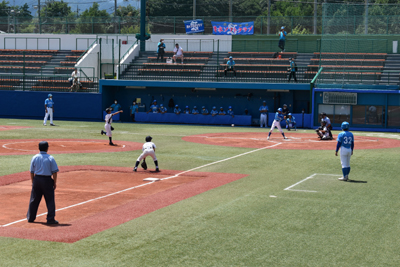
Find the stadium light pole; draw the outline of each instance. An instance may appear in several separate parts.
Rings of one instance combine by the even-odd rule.
[[[146,0],[141,0],[140,7],[140,51],[145,51],[145,37],[146,31],[145,33],[146,17]]]

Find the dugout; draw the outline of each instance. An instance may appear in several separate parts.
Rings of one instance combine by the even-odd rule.
[[[354,85],[347,88],[313,88],[312,97],[313,109],[313,123],[315,128],[319,125],[321,117],[320,113],[325,112],[330,119],[333,127],[339,130],[342,121],[348,121],[353,129],[367,131],[385,131],[400,132],[400,91],[398,86],[380,86]]]

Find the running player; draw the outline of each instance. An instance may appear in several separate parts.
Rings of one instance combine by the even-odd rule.
[[[350,159],[353,154],[354,146],[354,138],[353,134],[349,131],[349,124],[348,122],[344,122],[340,125],[343,131],[338,135],[337,142],[338,140],[336,149],[335,156],[338,156],[338,152],[340,148],[340,156],[342,168],[343,177],[342,177],[338,179],[342,181],[346,181],[348,180],[348,176],[350,172]]]
[[[111,125],[112,121],[112,117],[117,114],[123,112],[123,110],[118,111],[114,113],[111,113],[111,108],[107,108],[106,111],[107,115],[105,117],[105,126],[104,126],[106,131],[101,130],[101,133],[102,135],[105,134],[109,137],[109,145],[115,146],[114,145],[112,141],[112,131],[113,129]]]
[[[284,139],[288,139],[287,138],[283,132],[281,128],[280,122],[285,119],[282,113],[282,108],[278,108],[278,109],[275,115],[275,118],[271,126],[271,128],[268,135],[267,140],[271,139],[270,138],[270,136],[275,127],[279,128],[278,129],[281,133]]]

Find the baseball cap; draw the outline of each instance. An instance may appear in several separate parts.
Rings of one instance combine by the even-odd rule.
[[[264,103],[266,103],[265,99],[263,102]]]
[[[232,109],[232,106],[229,106],[228,109]]]
[[[163,104],[160,104],[160,107],[163,107]]]
[[[202,109],[205,109],[205,106],[202,106]]]
[[[198,107],[196,106],[192,107],[195,109]]]
[[[175,107],[178,107],[178,105],[175,105]]]
[[[216,106],[213,106],[213,109],[216,109]]]
[[[285,26],[282,26],[281,29],[285,29]]]
[[[282,108],[278,108],[278,111],[282,112]]]
[[[52,97],[52,94],[48,94],[48,97]]]
[[[287,106],[286,107],[288,106],[285,104],[284,103],[283,107]]]
[[[189,107],[190,106],[186,106],[187,110]]]
[[[229,59],[232,59],[234,57],[230,56]]]
[[[157,100],[154,100],[153,103],[157,102]]]
[[[220,109],[223,109],[223,107],[220,107]]]

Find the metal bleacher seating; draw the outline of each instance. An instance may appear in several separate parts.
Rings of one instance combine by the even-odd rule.
[[[19,90],[42,91],[70,91],[70,85],[68,80],[73,70],[77,60],[86,50],[33,50],[11,49],[0,49],[0,89],[5,90]],[[87,92],[97,92],[97,81],[92,77],[85,75],[81,75],[82,88],[78,91]]]

